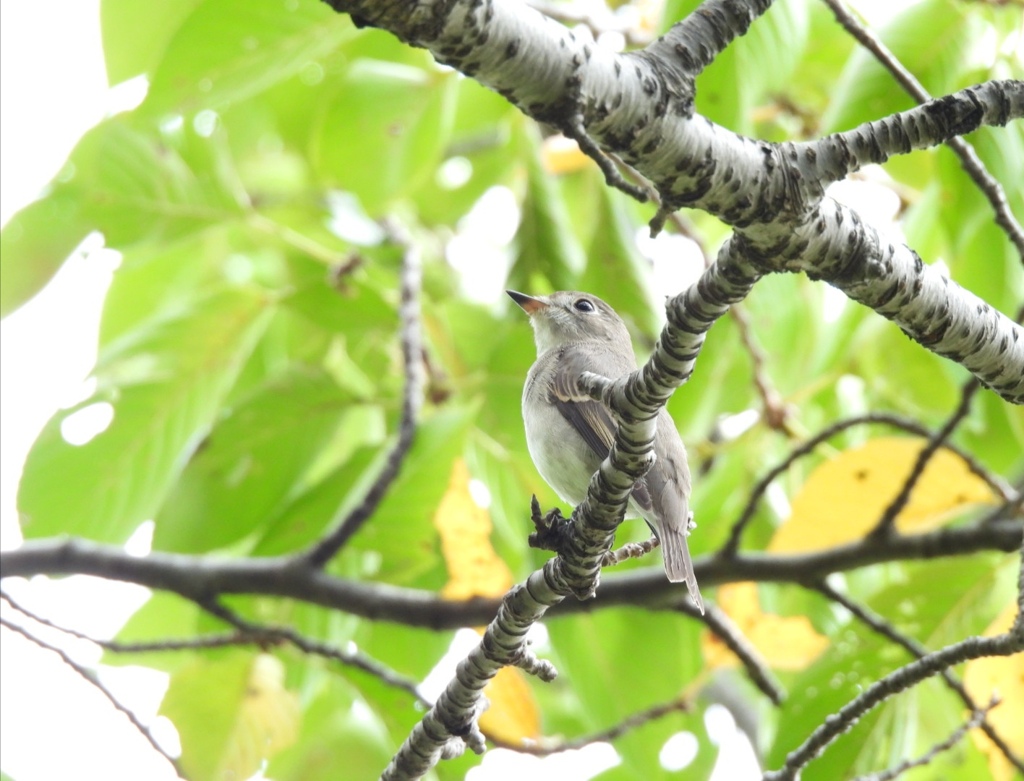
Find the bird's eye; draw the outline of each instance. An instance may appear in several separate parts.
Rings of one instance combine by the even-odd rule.
[[[577,311],[587,313],[595,311],[595,307],[591,301],[584,298],[582,298],[575,301],[574,306]]]

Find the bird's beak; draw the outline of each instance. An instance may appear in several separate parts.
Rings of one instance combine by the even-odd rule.
[[[532,315],[540,309],[549,305],[545,300],[507,289],[507,293],[527,314]]]

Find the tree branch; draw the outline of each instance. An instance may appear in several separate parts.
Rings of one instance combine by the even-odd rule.
[[[233,594],[255,594],[293,599],[376,620],[390,621],[414,627],[439,630],[487,624],[495,615],[501,600],[484,597],[461,601],[444,600],[434,592],[349,580],[295,565],[292,559],[280,556],[241,561],[213,556],[154,552],[142,558],[129,555],[120,547],[73,538],[24,543],[21,548],[0,553],[0,570],[4,578],[17,576],[85,574],[139,584],[153,589],[170,591],[197,602]],[[867,539],[816,553],[790,555],[743,553],[730,557],[700,557],[694,562],[697,578],[708,586],[743,581],[805,583],[831,574],[886,562],[965,556],[987,551],[1013,552],[1020,543],[1024,522],[1005,519],[970,527],[941,529],[919,535],[901,536],[885,541]],[[582,603],[568,601],[555,612],[561,615],[626,604],[673,610],[685,597],[653,567],[605,578],[595,599]]]
[[[302,635],[289,627],[264,625],[248,621],[217,601],[209,601],[200,605],[205,610],[236,629],[251,642],[261,643],[288,644],[307,654],[333,660],[347,667],[361,670],[389,686],[405,691],[422,704],[427,706],[431,704],[420,692],[416,681],[400,674],[378,661],[357,650],[342,650],[328,644]]]
[[[996,223],[1003,228],[1015,246],[1019,255],[1024,263],[1024,230],[1010,210],[1003,188],[989,173],[971,145],[961,138],[952,138],[945,142],[960,159],[963,167],[992,205]],[[931,100],[931,96],[909,70],[905,68],[877,36],[857,20],[841,0],[824,0],[840,24],[888,70],[902,87],[921,104]]]
[[[786,697],[785,691],[770,669],[758,650],[743,634],[728,615],[713,604],[708,604],[702,617],[696,611],[685,610],[689,615],[697,614],[709,628],[741,662],[754,685],[776,706],[781,705]]]
[[[969,411],[971,400],[981,385],[973,378],[964,385],[961,395],[961,399],[955,411],[941,428],[928,438],[928,442],[918,455],[910,473],[901,487],[899,492],[886,508],[878,522],[870,534],[884,537],[892,533],[896,518],[906,505],[914,487],[918,482],[928,464]]]
[[[660,39],[648,47],[648,53],[656,59],[669,62],[677,61],[690,78],[696,77],[707,66],[711,64],[716,56],[725,50],[734,39],[745,34],[752,23],[769,9],[774,0],[706,0],[692,13],[675,25]]]
[[[688,698],[681,696],[667,702],[656,705],[627,717],[621,722],[609,728],[584,736],[554,743],[528,744],[514,744],[487,736],[495,746],[518,752],[542,757],[571,750],[576,750],[597,742],[610,742],[642,726],[676,712],[685,712],[691,710],[692,704]]]
[[[929,764],[940,754],[951,749],[964,738],[970,730],[983,723],[987,713],[999,704],[999,700],[993,699],[988,705],[973,711],[970,719],[958,728],[945,740],[937,744],[924,754],[916,759],[903,761],[888,770],[857,777],[852,781],[891,781],[911,769]]]
[[[404,248],[400,282],[401,299],[399,304],[400,332],[405,378],[398,438],[388,455],[381,471],[362,500],[340,523],[337,527],[297,557],[308,566],[322,569],[373,514],[396,477],[413,442],[423,391],[422,351],[419,319],[420,315],[419,294],[421,275],[419,252],[410,239],[393,223],[386,226],[393,241]]]
[[[1007,80],[986,82],[938,99],[931,100],[915,108],[810,142],[781,144],[785,154],[795,154],[800,173],[818,185],[824,185],[844,179],[849,174],[871,163],[882,164],[895,155],[906,154],[913,150],[929,148],[971,132],[983,126],[1002,126],[1011,120],[1024,115],[1024,81]]]
[[[920,659],[928,654],[927,648],[914,639],[901,633],[882,617],[833,588],[824,580],[809,586],[841,606],[875,632],[908,651],[914,657]],[[1017,756],[1010,747],[987,721],[983,718],[980,723],[981,728],[993,743],[1020,772],[1024,773],[1024,760]],[[973,711],[978,712],[980,707],[971,697],[957,677],[950,670],[945,670],[940,674],[948,687],[958,695],[965,706]]]
[[[168,761],[180,778],[184,776],[176,758],[167,752],[156,740],[147,726],[141,722],[135,714],[118,700],[113,694],[99,679],[93,671],[75,661],[63,650],[40,639],[23,627],[0,616],[0,625],[18,634],[39,647],[52,652],[58,656],[64,664],[75,672],[104,696],[116,710],[120,711],[147,741],[158,754]]]
[[[820,445],[832,437],[853,426],[865,424],[886,424],[930,439],[932,433],[924,426],[910,419],[888,413],[870,413],[837,421],[792,450],[781,462],[766,473],[755,485],[749,496],[746,504],[731,529],[728,537],[719,554],[726,557],[734,555],[738,548],[742,533],[753,519],[758,504],[772,482],[787,470],[795,461],[811,453]],[[990,473],[968,453],[951,444],[946,444],[947,448],[962,458],[972,472],[983,480],[1005,500],[1009,501],[1017,495],[1016,491],[1001,479]]]
[[[1024,651],[1024,633],[1017,631],[994,637],[972,637],[927,655],[895,671],[873,684],[827,719],[824,724],[815,729],[803,744],[789,754],[781,768],[764,774],[763,781],[793,781],[798,778],[801,770],[839,736],[853,727],[863,715],[887,699],[957,664],[973,659],[989,656],[1006,656]]]
[[[619,55],[575,34],[524,5],[498,0],[486,4],[457,0],[445,4],[331,0],[332,8],[350,13],[358,23],[380,26],[503,95],[524,112],[625,161],[648,179],[663,198],[653,227],[682,205],[702,209],[733,226],[738,232],[726,246],[758,275],[779,271],[801,271],[830,283],[894,322],[923,346],[962,365],[1007,400],[1024,403],[1024,329],[925,265],[909,247],[892,247],[852,211],[823,196],[825,185],[861,164],[936,143],[986,124],[1000,125],[1024,115],[1024,82],[989,82],[843,134],[804,144],[775,144],[744,138],[693,114],[692,76],[678,58],[697,56],[691,65],[702,68],[729,36],[742,34],[751,18],[767,8],[767,3],[721,0],[701,7],[715,18],[707,23],[698,11],[644,51]],[[676,52],[671,38],[706,25],[729,32],[699,56],[685,46]]]

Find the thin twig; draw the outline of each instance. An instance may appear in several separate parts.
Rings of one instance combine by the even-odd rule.
[[[421,272],[419,252],[412,240],[395,225],[388,224],[388,231],[392,239],[405,249],[400,279],[401,295],[399,310],[402,352],[406,382],[404,388],[398,438],[388,455],[383,468],[361,502],[341,522],[337,527],[300,556],[304,563],[320,569],[336,554],[373,514],[396,478],[413,441],[417,425],[418,412],[421,404],[423,384],[419,294],[421,281]]]
[[[983,708],[974,710],[970,719],[958,728],[945,740],[937,744],[921,756],[915,759],[902,761],[893,767],[884,771],[856,777],[853,781],[891,781],[911,769],[929,764],[940,754],[951,749],[962,740],[969,731],[977,727],[985,720],[987,713],[1001,702],[995,697],[991,702]]]
[[[706,605],[706,612],[702,618],[696,608],[688,609],[689,603],[683,603],[683,611],[702,619],[709,629],[739,658],[752,682],[776,706],[781,705],[786,696],[785,690],[774,676],[756,648],[739,629],[728,615],[713,604]]]
[[[945,424],[930,437],[924,448],[920,451],[911,471],[903,483],[898,494],[886,508],[878,522],[869,534],[884,537],[892,532],[896,518],[906,505],[914,488],[920,479],[933,456],[945,443],[954,430],[966,416],[970,409],[971,400],[982,385],[973,377],[967,381],[962,390],[960,402]]]
[[[914,657],[920,659],[928,654],[927,648],[913,638],[903,634],[882,617],[833,588],[826,581],[820,581],[807,586],[840,605],[856,618],[873,631],[909,652]],[[983,720],[979,726],[1003,754],[1020,772],[1024,774],[1024,762],[987,721]],[[947,686],[956,693],[967,708],[977,712],[979,706],[968,693],[960,680],[950,670],[944,670],[940,674]]]
[[[990,202],[995,214],[995,221],[1005,232],[1015,246],[1019,255],[1024,263],[1024,230],[1011,211],[1002,187],[989,173],[973,148],[959,136],[945,142],[960,159],[964,169]],[[841,0],[824,0],[842,27],[863,46],[871,52],[876,58],[894,77],[903,88],[920,103],[928,102],[932,97],[876,35],[858,21]]]
[[[509,749],[518,752],[542,757],[566,751],[579,749],[596,742],[611,742],[633,730],[672,713],[689,711],[692,705],[689,699],[681,696],[632,715],[612,727],[584,736],[563,741],[532,743],[515,743],[488,735],[488,740],[497,747]]]
[[[157,641],[128,643],[97,638],[72,628],[55,623],[26,607],[6,592],[0,590],[0,598],[8,603],[12,608],[38,623],[72,637],[92,643],[104,650],[116,653],[143,653],[228,647],[250,645],[257,641],[253,638],[237,632],[180,639],[168,639]]]
[[[0,624],[45,650],[51,651],[59,657],[61,661],[101,693],[111,704],[116,709],[125,715],[129,721],[148,742],[156,752],[170,763],[178,777],[185,778],[177,760],[161,746],[147,726],[141,722],[137,716],[117,699],[113,694],[99,679],[93,671],[75,661],[63,650],[37,637],[23,627],[0,616]]]
[[[545,2],[541,0],[530,0],[529,5],[548,17],[569,26],[581,25],[587,28],[595,39],[606,33],[619,33],[629,46],[636,47],[648,45],[653,39],[653,33],[646,30],[639,24],[629,25],[605,6],[598,7],[599,19],[589,13],[577,11],[572,4],[560,4]]]
[[[752,682],[774,705],[780,705],[786,696],[783,688],[771,672],[767,664],[761,657],[758,651],[743,634],[728,615],[713,605],[705,605],[705,611],[700,610],[690,602],[683,602],[678,605],[676,609],[705,623],[709,630],[719,638],[727,648],[735,654],[746,670]],[[617,549],[606,554],[602,563],[602,567],[612,566],[630,558],[642,557],[661,544],[656,537],[652,537],[647,540],[636,543],[628,543]]]
[[[765,368],[766,354],[755,339],[749,316],[741,303],[730,308],[730,314],[735,322],[742,342],[750,356],[755,387],[762,402],[764,422],[773,430],[781,432],[789,436],[794,436],[788,424],[788,412],[781,396],[769,378]]]
[[[431,705],[419,692],[415,681],[400,674],[357,650],[343,650],[303,636],[289,628],[261,625],[249,622],[218,603],[200,603],[201,607],[236,628],[236,632],[207,635],[191,638],[129,643],[95,638],[79,631],[55,623],[22,606],[7,593],[0,591],[0,597],[18,611],[35,621],[55,630],[94,644],[107,651],[115,653],[143,653],[257,645],[261,648],[289,644],[308,654],[330,659],[349,667],[354,667],[374,676],[384,683],[407,692],[424,705]]]
[[[719,552],[719,556],[730,557],[736,554],[743,531],[752,520],[760,500],[771,483],[797,460],[810,453],[825,441],[851,427],[864,424],[880,424],[889,425],[923,437],[930,437],[931,433],[926,427],[911,419],[889,413],[870,413],[841,420],[829,426],[790,452],[784,459],[761,478],[755,485],[742,512],[731,528],[729,537]],[[1016,495],[1015,490],[999,477],[993,475],[968,453],[953,445],[947,444],[947,448],[963,459],[969,470],[983,480],[1006,501],[1011,501]]]
[[[199,603],[203,609],[242,632],[255,638],[262,638],[273,643],[287,643],[307,654],[318,656],[336,661],[346,666],[362,670],[388,685],[405,691],[428,708],[432,703],[420,693],[416,681],[400,674],[383,664],[356,650],[343,650],[302,635],[289,627],[264,625],[250,622],[220,603],[213,600]]]
[[[660,540],[656,537],[652,536],[646,540],[639,542],[633,542],[627,543],[616,549],[608,551],[603,558],[601,564],[602,568],[611,567],[630,559],[641,558],[645,556],[655,549],[660,546]]]
[[[646,186],[632,184],[623,177],[613,161],[597,144],[588,134],[583,124],[582,117],[577,114],[562,128],[563,133],[568,137],[576,141],[581,151],[595,162],[604,175],[606,184],[627,194],[642,203],[648,200],[649,195]]]
[[[839,736],[850,729],[869,711],[891,697],[957,664],[982,657],[1007,656],[1024,651],[1024,633],[1009,632],[995,637],[971,637],[920,658],[896,670],[870,686],[828,718],[797,748],[788,754],[779,770],[766,772],[763,777],[764,781],[792,781],[799,777],[801,770]]]

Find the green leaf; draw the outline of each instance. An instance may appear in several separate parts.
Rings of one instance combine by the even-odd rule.
[[[300,550],[320,537],[326,530],[346,517],[364,495],[378,475],[386,457],[386,450],[382,448],[362,447],[341,465],[307,490],[291,498],[267,523],[265,532],[253,549],[253,555],[276,555]],[[352,424],[348,429],[343,423],[338,432],[347,432],[360,425],[362,421],[375,418],[373,409],[353,409],[348,417]],[[354,433],[346,444],[358,444],[375,435],[368,432]],[[361,568],[358,562],[353,571],[360,574]]]
[[[5,317],[31,298],[45,286],[72,252],[90,232],[92,226],[83,214],[78,198],[58,185],[57,190],[28,205],[16,213],[0,232],[0,317]]]
[[[152,73],[163,55],[168,43],[184,22],[204,0],[170,0],[156,4],[143,4],[127,0],[101,0],[100,11],[103,46],[108,82],[115,85],[141,74]]]
[[[778,718],[779,731],[764,761],[767,768],[778,768],[786,755],[804,741],[811,732],[862,691],[865,685],[878,679],[895,666],[906,660],[906,654],[885,641],[871,635],[864,637],[852,629],[838,635],[829,650],[787,687],[792,694],[782,705]],[[850,731],[827,748],[820,758],[804,769],[803,777],[811,780],[851,777],[861,771],[878,768],[862,768],[858,761],[862,746],[878,722],[880,711],[875,708],[859,720]]]
[[[413,444],[397,477],[371,519],[350,542],[352,549],[378,552],[383,559],[377,579],[394,584],[441,587],[446,576],[433,521],[434,513],[449,484],[453,462],[463,451],[465,438],[476,413],[476,409],[451,407],[423,421],[417,430]]]
[[[217,424],[194,455],[156,517],[154,548],[182,552],[202,552],[223,547],[257,530],[269,521],[291,494],[302,489],[304,475],[342,421],[342,414],[352,399],[320,369],[295,365],[286,373],[267,382]]]
[[[962,5],[948,0],[925,0],[911,6],[896,16],[881,30],[879,37],[906,69],[913,73],[932,95],[940,96],[969,85],[971,79],[964,77],[981,55],[985,56],[975,44],[984,26],[979,18]],[[832,91],[832,103],[822,119],[822,133],[845,130],[912,107],[917,102],[897,85],[892,76],[871,53],[861,47],[857,47]]]
[[[536,130],[527,125],[521,135],[522,155],[526,164],[526,190],[521,207],[522,215],[515,239],[516,255],[508,280],[510,287],[526,292],[542,293],[544,286],[553,290],[574,288],[576,278],[584,266],[584,255],[574,236],[557,181],[544,170]]]
[[[660,329],[661,318],[657,315],[661,305],[652,289],[652,263],[638,252],[635,240],[635,230],[623,206],[621,194],[603,186],[598,196],[596,229],[591,239],[587,254],[587,265],[578,283],[580,289],[591,292],[607,301],[635,331],[652,340]]]
[[[305,709],[303,720],[304,727],[299,742],[270,760],[266,773],[277,781],[337,781],[340,772],[344,777],[355,779],[377,778],[389,761],[396,747],[388,738],[387,733],[379,718],[347,684],[336,682],[316,692]]]
[[[160,714],[170,719],[175,725],[181,739],[182,749],[181,762],[191,777],[202,779],[214,779],[223,759],[243,701],[254,654],[249,651],[235,650],[218,654],[216,658],[201,657],[192,660],[171,677],[170,685],[160,708]]]
[[[421,68],[368,59],[360,59],[353,62],[341,80],[332,100],[317,119],[311,142],[310,156],[324,186],[349,190],[357,194],[364,209],[371,215],[379,214],[392,200],[412,192],[432,176],[449,136],[454,111],[457,81],[454,74],[442,72],[432,66]]]
[[[36,538],[65,533],[80,534],[100,541],[123,542],[143,520],[154,516],[188,456],[216,418],[224,398],[267,321],[269,310],[265,298],[251,292],[223,291],[170,316],[153,320],[129,333],[103,351],[95,373],[100,383],[92,398],[56,415],[46,426],[28,456],[19,491],[18,504],[26,537]],[[82,445],[69,444],[60,432],[65,422],[79,411],[97,404],[111,404],[114,419],[107,428]]]
[[[206,0],[187,17],[167,44],[162,58],[156,67],[147,97],[140,110],[156,117],[169,112],[190,114],[204,108],[213,108],[247,99],[292,76],[339,46],[356,33],[348,19],[317,3],[283,3],[272,0]]]
[[[580,699],[589,729],[600,729],[610,726],[639,711],[670,700],[691,683],[700,670],[699,626],[681,617],[615,608],[589,614],[554,619],[547,623],[556,666]],[[637,638],[644,638],[642,654],[638,655]],[[608,691],[616,691],[616,697],[607,697]]]
[[[430,225],[454,225],[491,186],[509,183],[517,164],[514,129],[518,122],[515,110],[505,99],[471,79],[460,79],[457,83],[457,104],[450,138],[434,175],[428,178],[414,195],[420,221]],[[460,185],[452,176],[460,167],[468,172],[468,178]]]
[[[181,739],[182,748],[181,763],[190,777],[200,781],[229,778],[247,778],[259,769],[263,761],[294,741],[298,719],[298,711],[292,696],[283,686],[280,663],[272,656],[245,651],[232,650],[195,659],[178,670],[172,677],[160,711],[174,723]]]
[[[104,302],[100,331],[100,346],[107,345],[161,313],[167,313],[181,309],[183,302],[193,303],[207,296],[211,290],[230,282],[236,247],[231,238],[231,229],[214,227],[208,230],[189,234],[176,241],[139,244],[125,251]]]
[[[118,115],[97,125],[85,134],[45,196],[16,213],[1,235],[3,296],[0,301],[4,315],[38,292],[91,230],[102,231],[108,247],[121,250],[139,241],[170,240],[240,216],[243,210],[234,185],[225,169],[224,149],[218,137],[201,138],[190,129],[168,129],[164,132],[133,123],[128,115]]]
[[[752,112],[770,93],[785,90],[806,46],[810,24],[806,0],[784,0],[773,4],[772,8],[752,24],[748,33],[732,42],[696,79],[696,109],[712,120],[735,132],[749,134],[753,128]]]
[[[395,308],[381,293],[362,276],[357,274],[339,280],[335,286],[331,285],[328,271],[322,264],[298,257],[290,262],[291,284],[281,303],[328,332],[358,339],[365,339],[369,331],[376,330],[393,334],[397,328],[398,320]]]

